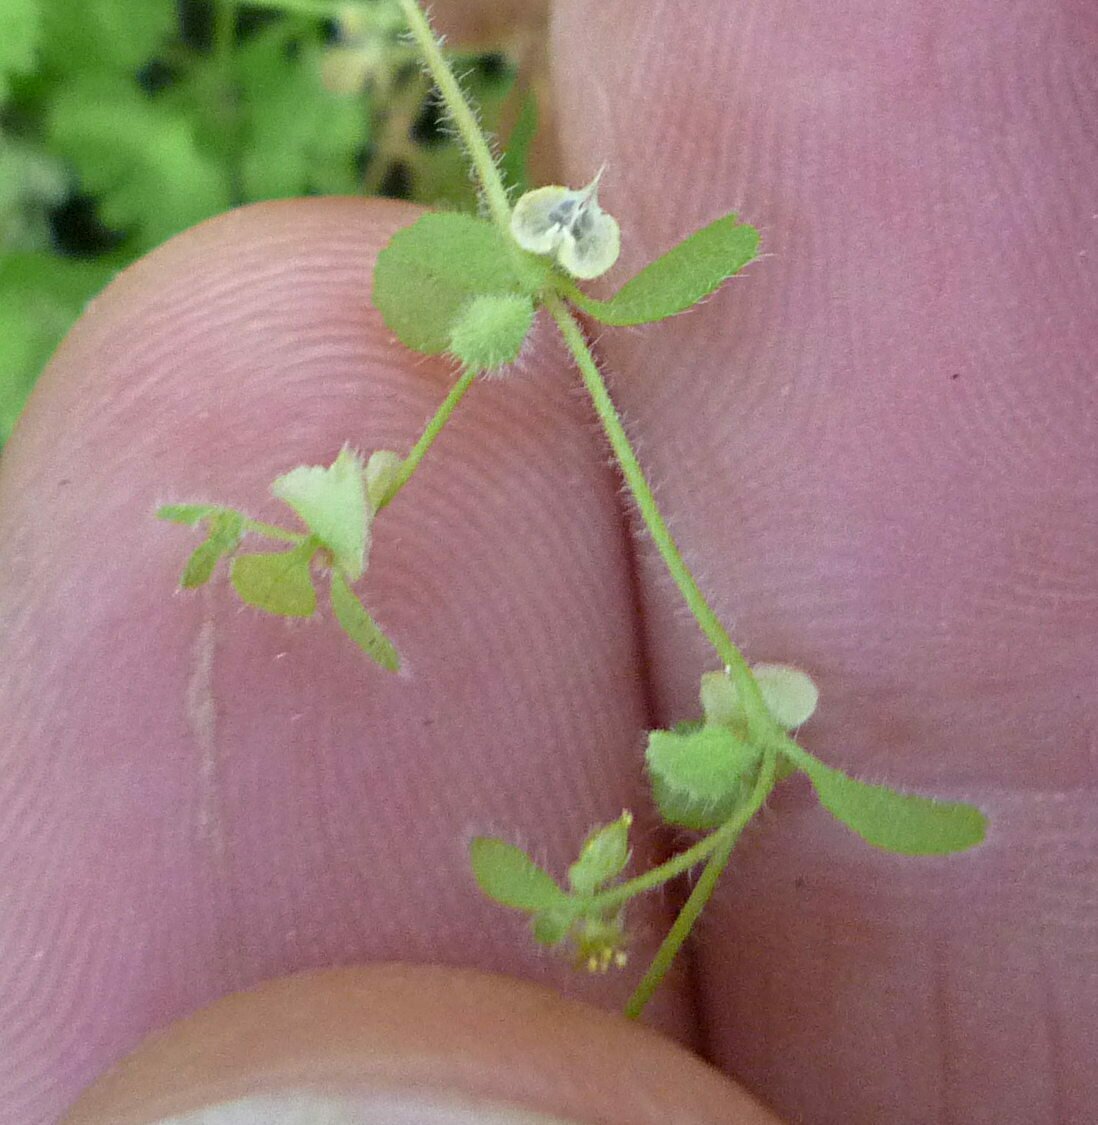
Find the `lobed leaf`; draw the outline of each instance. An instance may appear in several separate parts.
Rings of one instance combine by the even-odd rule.
[[[690,235],[665,254],[651,262],[607,300],[595,300],[574,287],[568,291],[568,298],[585,313],[608,325],[633,325],[660,320],[685,310],[716,290],[721,284],[757,256],[759,239],[756,228],[739,222],[735,214],[729,214]]]
[[[824,807],[836,818],[872,845],[890,851],[908,855],[945,854],[966,850],[982,842],[986,834],[987,821],[983,813],[973,806],[961,803],[942,802],[921,796],[902,794],[886,787],[862,782],[824,764],[803,751],[795,759],[799,768],[808,775]]]
[[[704,726],[692,731],[650,731],[646,759],[651,778],[654,798],[663,817],[669,822],[700,830],[722,824],[734,811],[761,758],[761,751],[724,726]]]
[[[536,912],[560,910],[567,901],[567,896],[550,875],[542,869],[521,849],[497,838],[477,837],[470,844],[470,858],[475,878],[482,891],[491,898],[504,905],[525,911]]]
[[[300,547],[285,552],[259,553],[239,556],[233,560],[230,575],[234,589],[245,603],[279,616],[310,617],[316,608],[316,596],[310,569],[310,561],[317,548],[315,543],[307,542]]]
[[[271,485],[272,494],[292,507],[316,538],[331,551],[338,565],[352,582],[363,574],[370,541],[369,515],[362,459],[345,445],[331,466],[300,466],[277,478]]]
[[[330,596],[333,609],[337,620],[347,635],[369,656],[382,667],[390,671],[399,671],[400,661],[397,651],[350,588],[340,570],[332,570]]]

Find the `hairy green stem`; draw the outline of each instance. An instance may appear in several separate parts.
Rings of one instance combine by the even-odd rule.
[[[474,113],[460,85],[441,52],[438,42],[424,14],[415,0],[398,0],[413,37],[423,56],[430,74],[442,95],[443,101],[465,146],[483,191],[492,219],[500,230],[507,235],[510,225],[510,208],[507,192],[492,154]]]
[[[275,540],[300,544],[308,537],[304,534],[296,533],[272,524],[246,518],[244,524],[244,531],[253,532]]]
[[[717,830],[710,839],[716,841],[715,848],[691,893],[640,982],[627,1003],[624,1014],[631,1019],[637,1019],[668,972],[672,963],[689,935],[698,917],[708,902],[738,840],[744,828],[762,806],[775,784],[776,755],[769,750],[764,757],[758,780],[747,804],[734,816]]]
[[[433,443],[476,378],[477,371],[473,369],[466,369],[451,389],[435,414],[427,424],[421,436],[403,463],[389,490],[378,506],[379,511],[390,503],[409,480]]]
[[[545,293],[545,305],[553,316],[581,372],[585,385],[641,516],[670,574],[700,627],[734,680],[753,733],[770,735],[776,727],[744,656],[731,639],[703,594],[685,561],[660,511],[578,322],[556,293]]]
[[[694,867],[709,857],[721,845],[721,828],[718,827],[689,848],[677,854],[659,866],[650,869],[643,874],[592,896],[587,905],[597,913],[602,913],[621,905],[640,894],[653,890]]]

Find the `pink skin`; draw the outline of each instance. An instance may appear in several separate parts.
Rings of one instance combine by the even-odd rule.
[[[810,750],[872,778],[981,803],[994,821],[988,843],[971,857],[915,861],[873,852],[828,819],[800,783],[790,783],[743,845],[699,936],[694,986],[678,974],[651,1015],[655,1025],[696,1044],[791,1121],[1084,1122],[1098,1100],[1091,1045],[1098,1039],[1093,733],[1098,404],[1093,372],[1095,156],[1084,127],[1098,112],[1090,75],[1097,34],[1090,5],[957,0],[909,5],[678,0],[657,5],[558,3],[551,40],[569,181],[583,184],[605,159],[603,202],[621,221],[627,251],[615,279],[730,206],[760,226],[767,255],[701,309],[664,326],[604,333],[597,345],[674,530],[749,658],[801,662],[823,687],[822,711],[803,733]],[[478,385],[407,492],[381,519],[365,596],[408,660],[408,676],[390,680],[366,665],[330,623],[286,624],[240,610],[221,582],[197,596],[171,594],[192,533],[150,519],[159,502],[208,498],[281,519],[264,488],[284,468],[331,458],[346,438],[365,449],[406,447],[444,393],[447,365],[404,354],[367,303],[372,254],[415,212],[400,205],[314,200],[249,209],[196,228],[129,271],[89,310],[46,374],[0,473],[1,711],[7,749],[0,778],[0,1124],[51,1122],[79,1089],[152,1029],[216,997],[297,968],[391,958],[496,969],[549,983],[608,1007],[621,1002],[628,980],[576,978],[528,945],[520,921],[482,901],[467,874],[464,843],[479,830],[508,835],[560,869],[592,822],[643,804],[638,767],[642,728],[695,714],[697,676],[715,663],[646,549],[634,581],[617,485],[560,349],[543,329],[514,379]],[[637,918],[641,960],[667,918],[658,897]],[[637,838],[651,852],[663,842],[642,814]]]
[[[604,204],[621,219],[628,256],[621,275],[723,209],[738,208],[762,229],[766,257],[694,315],[635,333],[607,332],[599,347],[672,525],[750,658],[800,662],[820,680],[823,704],[804,736],[810,749],[869,778],[980,802],[993,817],[989,843],[972,857],[926,861],[875,853],[831,823],[802,784],[773,800],[774,817],[748,838],[701,933],[696,1012],[710,1055],[793,1121],[1084,1121],[1098,1105],[1098,973],[1098,878],[1093,711],[1098,613],[1098,395],[1094,367],[1096,149],[1084,145],[1083,122],[1096,117],[1094,10],[1082,3],[1001,5],[977,0],[888,5],[866,0],[824,4],[671,0],[632,20],[630,3],[576,3],[558,5],[553,44],[569,178],[579,184],[606,159]],[[645,550],[641,599],[657,720],[691,714],[699,671],[713,662]]]

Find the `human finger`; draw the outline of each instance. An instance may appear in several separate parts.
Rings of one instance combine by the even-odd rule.
[[[307,1125],[378,1122],[384,1125],[564,1125],[598,1121],[603,1125],[739,1125],[767,1125],[775,1120],[741,1091],[682,1047],[637,1025],[524,982],[468,971],[403,964],[306,973],[233,995],[151,1039],[88,1091],[65,1119],[65,1125],[131,1125],[169,1118],[176,1125],[228,1125],[260,1120],[269,1125]]]
[[[1098,977],[1091,971],[1098,861],[1088,717],[1095,674],[1098,403],[1093,372],[1096,285],[1092,184],[1098,157],[1085,132],[1097,109],[1092,75],[1096,28],[1078,6],[1022,5],[1008,18],[989,0],[888,8],[861,0],[813,4],[674,0],[645,10],[624,0],[556,3],[551,48],[564,160],[575,185],[607,163],[599,194],[621,223],[626,247],[618,279],[717,215],[733,209],[761,229],[764,257],[701,308],[660,326],[600,333],[596,343],[674,531],[749,659],[789,661],[807,668],[822,686],[821,710],[802,734],[810,750],[869,779],[981,804],[992,817],[989,842],[974,854],[933,861],[872,852],[828,818],[805,786],[790,782],[742,846],[697,939],[700,1012],[711,1056],[791,1118],[824,1121],[1084,1120],[1098,1099],[1091,1045],[1098,1034]],[[698,676],[716,662],[644,544],[638,565],[659,722],[696,716]]]
[[[465,849],[474,834],[495,834],[538,848],[538,858],[562,871],[592,825],[639,803],[635,745],[645,709],[616,486],[579,398],[567,391],[562,353],[541,330],[511,380],[477,383],[404,492],[378,516],[363,597],[405,661],[398,677],[372,666],[330,619],[290,623],[243,608],[222,576],[198,593],[176,591],[193,533],[153,518],[161,503],[195,501],[234,505],[277,523],[289,514],[267,494],[270,481],[297,464],[328,464],[342,445],[408,450],[452,382],[450,363],[413,356],[395,342],[369,301],[376,249],[418,213],[406,204],[317,199],[245,208],[185,233],[124,273],[88,310],[51,362],[4,457],[0,486],[0,597],[4,618],[0,705],[7,749],[0,779],[0,949],[0,1120],[16,1125],[51,1121],[77,1091],[150,1031],[225,994],[294,970],[392,958],[510,971],[617,1008],[630,982],[574,975],[567,961],[537,952],[523,919],[482,898],[472,878]],[[663,904],[654,900],[636,912],[638,958],[660,935]],[[687,1035],[681,978],[653,1017],[663,1028]],[[638,818],[638,856],[656,839]]]

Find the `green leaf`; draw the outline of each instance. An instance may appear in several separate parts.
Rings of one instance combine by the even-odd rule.
[[[467,215],[448,213],[428,213],[411,225],[398,231],[378,256],[374,275],[373,298],[387,325],[408,348],[427,354],[439,354],[449,349],[454,326],[464,306],[476,295],[517,293],[525,289],[515,271],[512,256],[497,228],[487,221]]]
[[[564,905],[560,907],[539,912],[532,917],[532,927],[535,940],[540,944],[547,946],[556,946],[567,938],[577,916],[576,907],[569,905]]]
[[[761,759],[761,751],[737,736],[732,730],[721,726],[705,726],[692,732],[650,731],[646,755],[655,801],[665,820],[694,829],[705,829],[723,823],[736,809]]]
[[[40,13],[40,0],[4,0],[0,7],[0,101],[7,95],[7,82],[9,75],[32,71],[41,32]]]
[[[113,71],[132,83],[135,71],[157,53],[171,35],[178,31],[178,14],[173,0],[142,0],[138,3],[121,3],[117,0],[42,0],[41,5],[44,28],[41,48],[45,64],[64,78],[96,71]]]
[[[394,646],[380,629],[348,585],[340,570],[333,570],[331,576],[330,596],[333,609],[337,620],[345,632],[363,651],[382,667],[391,671],[398,671],[400,664],[399,656]]]
[[[728,672],[722,670],[703,673],[700,683],[699,695],[706,724],[730,727],[742,732],[746,732],[746,713],[741,703],[738,691]]]
[[[518,293],[481,295],[471,299],[458,314],[452,329],[449,351],[465,368],[477,371],[491,371],[514,361],[519,355],[533,322],[535,309],[530,297]]]
[[[208,537],[192,554],[185,567],[181,580],[181,587],[190,589],[201,586],[209,580],[219,560],[237,549],[244,532],[244,518],[240,513],[230,510],[215,511],[210,520],[210,532]]]
[[[62,338],[78,317],[87,303],[113,276],[114,269],[97,262],[78,261],[43,252],[10,252],[0,256],[0,442],[6,441],[40,372]]]
[[[818,703],[819,693],[815,684],[807,674],[800,669],[790,665],[761,663],[751,667],[768,709],[777,722],[787,730],[802,726],[814,713]]]
[[[312,615],[316,606],[316,597],[310,570],[310,561],[317,548],[316,543],[306,542],[302,546],[286,552],[260,553],[239,556],[234,559],[231,568],[231,581],[236,592],[245,603],[270,613],[282,616],[307,617]]]
[[[129,233],[133,247],[148,250],[180,231],[228,208],[231,199],[228,170],[199,145],[195,114],[142,96],[136,87],[123,86],[108,75],[79,73],[63,86],[53,104],[48,125],[50,140],[76,166],[84,190],[98,197],[100,214],[106,226]]]
[[[815,684],[807,674],[793,665],[760,663],[750,668],[768,710],[774,719],[787,730],[800,726],[810,718],[817,706],[819,694]],[[707,723],[729,726],[737,730],[745,730],[746,714],[740,701],[738,690],[730,674],[724,670],[702,674],[700,690],[700,698]]]
[[[292,507],[316,538],[331,551],[337,564],[351,581],[358,580],[364,571],[370,540],[370,525],[363,460],[345,444],[331,466],[300,466],[277,478],[271,485],[272,494]]]
[[[796,758],[797,765],[808,775],[823,805],[832,815],[874,846],[890,851],[908,855],[945,854],[965,850],[983,842],[988,821],[980,810],[967,804],[942,802],[924,797],[899,793],[889,788],[862,782],[826,765],[802,751]]]
[[[312,194],[357,194],[359,189],[356,156],[369,141],[369,114],[364,112],[362,97],[341,96],[325,88],[322,78],[322,26],[304,27],[299,19],[277,21],[241,44],[234,57],[240,100],[240,171],[242,192],[249,201]]]
[[[594,830],[586,839],[576,862],[571,865],[568,872],[569,884],[577,894],[592,894],[608,881],[619,875],[629,860],[628,832],[633,820],[631,813],[624,811],[618,819]]]
[[[602,301],[590,298],[574,287],[568,290],[568,298],[584,312],[604,323],[612,325],[632,325],[660,320],[685,310],[710,294],[757,255],[759,240],[756,228],[739,223],[735,214],[729,214],[693,233],[665,254],[647,265],[608,300]]]
[[[366,464],[365,477],[368,501],[372,511],[376,512],[386,504],[404,466],[405,459],[392,450],[377,450],[372,452]]]
[[[518,116],[513,126],[500,162],[500,169],[506,184],[520,197],[531,189],[529,162],[531,148],[538,129],[539,118],[537,100],[533,89],[529,89],[524,96]]]
[[[339,14],[339,10],[331,0],[248,0],[247,6],[282,13],[290,13],[314,17],[320,19],[334,19]]]
[[[567,896],[550,875],[535,864],[524,851],[497,838],[477,837],[470,844],[470,858],[477,883],[485,894],[503,905],[530,912],[560,909],[567,900]]]

